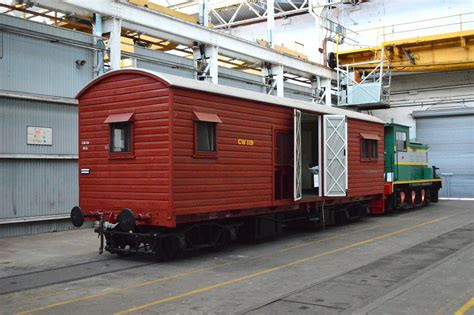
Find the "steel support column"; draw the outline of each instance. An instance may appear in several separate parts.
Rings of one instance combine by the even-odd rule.
[[[311,80],[311,86],[312,102],[314,103],[323,104],[325,100],[324,99],[325,92],[323,88],[322,89],[321,81],[320,77],[316,76],[315,78]]]
[[[194,65],[196,72],[196,79],[204,81],[208,81],[217,84],[218,82],[218,47],[213,45],[206,45],[202,44],[194,47],[193,50]]]
[[[312,102],[329,106],[332,106],[331,93],[331,80],[329,79],[321,79],[320,77],[316,76],[311,82],[312,98]]]
[[[265,63],[261,67],[262,81],[264,85],[262,92],[268,94],[275,94],[274,91],[276,91],[276,95],[280,97],[284,97],[284,67],[281,65],[273,65]]]
[[[232,57],[251,63],[257,63],[264,62],[283,65],[286,72],[308,78],[317,75],[327,78],[331,77],[335,78],[335,73],[330,69],[324,66],[287,55],[245,40],[195,24],[186,22],[164,14],[131,4],[125,1],[106,0],[96,1],[60,0],[61,7],[70,7],[69,11],[86,10],[106,16],[112,16],[121,21],[122,27],[160,38],[165,38],[191,47],[196,41],[202,44],[218,45],[220,53],[225,56]],[[37,5],[48,7],[54,7],[59,1],[45,0],[36,0]]]
[[[272,65],[271,70],[274,77],[275,84],[277,95],[277,96],[282,97],[284,97],[284,69],[282,65]]]
[[[219,47],[215,46],[206,45],[205,49],[206,55],[208,59],[209,69],[209,76],[207,80],[215,84],[219,83],[218,82],[218,48]]]
[[[207,27],[208,27],[209,22],[208,9],[208,0],[199,0],[199,21],[200,25]]]
[[[274,14],[275,16],[274,7],[274,1],[276,0],[267,0],[267,40],[268,42],[270,47],[274,46],[273,36],[274,24]]]
[[[113,19],[106,20],[104,24],[104,33],[110,33],[109,41],[109,45],[110,53],[109,51],[110,66],[112,70],[120,69],[121,57],[121,20],[115,18],[111,18]]]
[[[332,106],[331,93],[331,79],[323,79],[321,83],[322,86],[325,91],[324,97],[325,96],[324,104],[328,106]]]
[[[103,35],[103,24],[101,15],[97,14],[95,16],[93,27],[94,41],[94,43],[97,47],[102,46],[98,44],[102,41],[101,39]],[[103,75],[104,71],[104,56],[103,51],[97,51],[96,54],[96,64],[95,64],[97,76]]]

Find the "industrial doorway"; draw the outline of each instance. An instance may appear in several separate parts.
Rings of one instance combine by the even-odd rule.
[[[321,196],[321,181],[320,177],[321,145],[320,141],[321,129],[321,116],[313,114],[305,113],[295,110],[294,137],[294,155],[295,159],[294,178],[294,200],[318,197]]]
[[[320,116],[317,115],[302,113],[301,132],[301,150],[302,170],[301,174],[302,178],[302,199],[307,198],[320,196],[320,139]]]

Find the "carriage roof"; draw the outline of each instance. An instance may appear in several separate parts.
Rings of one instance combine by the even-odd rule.
[[[330,106],[321,105],[309,102],[260,93],[243,89],[192,79],[143,69],[131,68],[111,71],[93,80],[79,92],[76,98],[80,98],[87,90],[104,79],[110,76],[117,75],[121,73],[138,73],[153,77],[173,87],[177,87],[204,92],[226,96],[243,99],[297,109],[321,114],[338,115],[345,115],[350,118],[384,124],[387,122],[373,116]]]

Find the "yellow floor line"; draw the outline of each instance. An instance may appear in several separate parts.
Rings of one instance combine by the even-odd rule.
[[[238,260],[207,267],[195,269],[190,271],[167,276],[126,287],[118,289],[112,289],[93,294],[72,299],[35,308],[17,313],[17,315],[26,315],[53,308],[84,301],[93,300],[93,299],[127,291],[128,290],[156,284],[181,277],[190,276],[202,272],[208,271],[218,267],[222,267],[242,262],[244,260]],[[320,243],[342,237],[351,233],[339,233],[338,235],[312,241],[306,242],[302,244],[291,246],[283,249],[277,252],[282,252],[290,250]],[[394,224],[379,224],[368,228],[355,231],[359,232],[386,226],[391,226]],[[261,255],[249,258],[246,261],[272,256],[276,253],[271,253],[266,255]],[[440,219],[446,218],[444,217]]]
[[[157,300],[149,303],[133,307],[114,314],[116,315],[122,315],[137,311],[143,310],[150,307],[177,300],[209,291],[253,278],[299,264],[326,256],[344,251],[356,247],[370,243],[408,231],[430,224],[436,223],[451,216],[452,215],[433,220],[432,220],[396,231],[373,238],[351,244],[329,251],[316,255],[297,260],[278,266],[244,276],[219,283],[206,287],[201,288],[166,298]]]
[[[455,315],[463,315],[469,310],[474,307],[474,298],[471,298],[471,299],[458,309],[454,314]]]
[[[47,305],[29,310],[17,313],[17,315],[23,315],[30,314],[41,311],[78,302],[85,301],[101,297],[107,296],[113,294],[123,292],[132,289],[160,283],[166,281],[181,277],[188,276],[198,273],[214,269],[214,268],[221,267],[238,263],[244,260],[237,260],[212,266],[196,269],[186,272],[176,274],[148,281],[134,285],[119,289],[114,289],[108,290],[87,296],[80,297],[52,304]],[[330,240],[341,237],[346,234],[341,234],[339,235],[325,238],[313,241],[308,242],[295,246],[286,248],[279,251],[281,252],[301,247],[306,246],[312,245]],[[249,258],[245,261],[252,260],[274,255],[274,253],[266,255],[261,255]]]
[[[463,293],[462,296],[450,300],[447,304],[440,307],[433,315],[441,315],[446,313],[447,312],[446,310],[450,309],[457,304],[458,304],[459,300],[463,300],[474,292],[474,286],[470,288]]]

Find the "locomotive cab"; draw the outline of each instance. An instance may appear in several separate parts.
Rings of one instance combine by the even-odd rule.
[[[393,210],[419,207],[429,205],[429,202],[438,202],[438,192],[441,187],[442,183],[441,179],[436,177],[435,167],[430,167],[428,161],[428,146],[410,138],[409,126],[393,123],[385,124],[385,170],[386,192],[387,190],[385,207],[387,211]]]

